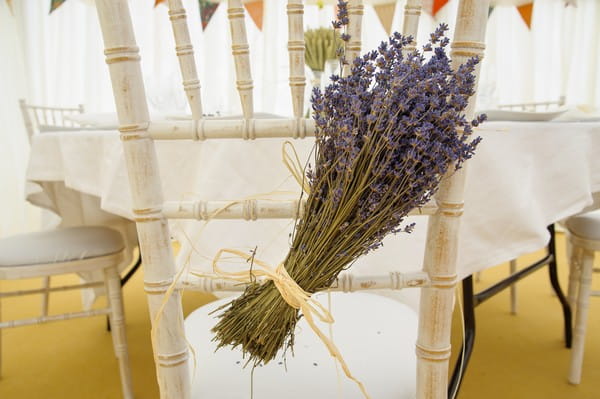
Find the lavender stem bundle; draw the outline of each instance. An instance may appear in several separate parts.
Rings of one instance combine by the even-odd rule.
[[[403,48],[413,39],[396,33],[376,49],[354,60],[351,65],[351,73],[348,77],[331,76],[332,83],[322,92],[315,87],[312,97],[313,117],[316,123],[316,146],[314,166],[306,172],[310,187],[303,219],[296,224],[291,247],[283,263],[289,275],[305,291],[312,293],[329,288],[339,274],[360,257],[381,246],[385,236],[391,233],[410,232],[414,226],[402,224],[409,212],[426,204],[431,199],[444,175],[457,168],[472,155],[481,138],[471,138],[472,128],[484,120],[484,115],[468,122],[463,114],[470,96],[474,94],[475,79],[473,73],[479,59],[473,58],[453,71],[446,50],[449,40],[443,36],[448,27],[443,24],[431,35],[429,43],[420,51],[403,54]],[[293,347],[295,326],[302,314],[285,302],[272,281],[249,284],[244,293],[224,308],[213,331],[220,346],[240,346],[252,364],[266,363],[274,358],[281,348]],[[425,52],[431,52],[429,59],[424,56]]]

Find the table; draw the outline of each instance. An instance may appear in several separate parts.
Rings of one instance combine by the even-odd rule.
[[[484,139],[470,163],[465,195],[465,211],[461,223],[461,238],[459,246],[458,273],[461,278],[543,247],[550,237],[545,227],[578,212],[594,204],[594,194],[600,192],[600,162],[595,154],[600,154],[600,123],[502,122],[488,122],[478,132]],[[284,190],[289,192],[276,198],[294,198],[300,190],[280,161],[282,140],[259,141],[157,142],[157,152],[163,175],[165,200],[198,199],[237,199],[253,194]],[[80,131],[44,133],[33,138],[27,175],[28,187],[27,197],[32,203],[62,212],[52,204],[63,194],[51,191],[61,181],[65,188],[85,195],[88,202],[94,198],[104,217],[110,216],[132,220],[130,194],[120,140],[116,131]],[[209,270],[212,257],[221,247],[258,248],[258,257],[275,264],[285,256],[292,224],[288,221],[260,221],[245,223],[233,221],[212,221],[198,231],[200,224],[193,222],[172,222],[173,236],[183,244],[179,264],[185,263],[188,253],[194,269]],[[421,267],[426,219],[417,218],[417,229],[409,236],[404,234],[386,239],[384,247],[360,260],[352,269],[356,273],[394,270],[407,271]],[[312,140],[306,139],[294,142],[301,156],[307,156],[312,146]],[[79,206],[71,200],[70,213],[93,214],[89,206]],[[417,300],[413,290],[404,290],[398,295],[416,307]],[[167,168],[173,175],[170,181],[165,178]],[[85,216],[85,222],[102,220]]]

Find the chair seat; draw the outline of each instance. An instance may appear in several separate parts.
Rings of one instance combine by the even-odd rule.
[[[91,258],[113,254],[119,252],[124,249],[124,243],[121,234],[117,231],[106,227],[88,226],[74,227],[42,232],[38,232],[12,236],[0,240],[0,267],[36,265],[41,264],[51,264]]]
[[[567,220],[566,225],[570,232],[577,236],[585,239],[600,240],[600,210],[585,213],[571,217]]]
[[[407,305],[389,298],[367,293],[331,293],[332,301],[331,311],[335,320],[333,327],[334,342],[341,352],[351,371],[365,386],[371,397],[379,399],[393,398],[399,399],[416,397],[416,364],[415,345],[417,333],[418,315]],[[336,365],[323,344],[316,336],[302,317],[296,329],[294,352],[288,351],[286,358],[278,357],[266,365],[256,368],[254,372],[254,397],[264,399],[280,399],[333,398],[342,397],[346,399],[363,398],[356,384],[346,378],[339,367],[339,379]],[[211,303],[192,312],[185,320],[186,337],[194,350],[195,359],[190,362],[192,369],[192,398],[230,399],[235,398],[250,398],[251,376],[252,369],[251,364],[244,368],[246,362],[240,349],[221,348],[217,351],[210,330],[216,323],[216,314],[209,314],[232,299],[226,298]],[[320,293],[313,296],[327,307],[327,294]],[[328,325],[319,323],[321,328],[328,336]],[[338,383],[342,388],[342,395],[338,396]]]

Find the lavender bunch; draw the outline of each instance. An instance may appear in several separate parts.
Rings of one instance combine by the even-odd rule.
[[[410,232],[414,225],[402,225],[410,211],[427,203],[435,193],[443,176],[471,157],[481,138],[471,138],[472,129],[485,119],[484,114],[469,122],[463,115],[470,96],[474,94],[475,78],[473,74],[478,59],[474,57],[453,72],[446,50],[449,41],[443,34],[449,28],[442,23],[431,36],[422,53],[417,51],[403,55],[403,49],[412,39],[396,33],[378,48],[350,62],[351,73],[348,77],[331,76],[332,83],[322,92],[315,87],[312,97],[313,116],[316,123],[316,141],[315,166],[306,173],[310,188],[303,219],[296,224],[291,248],[284,262],[287,273],[306,291],[312,293],[329,288],[340,272],[349,267],[359,257],[381,246],[385,236],[391,233]],[[220,345],[241,345],[243,350],[255,364],[272,360],[281,348],[293,345],[294,328],[301,315],[284,301],[272,282],[249,285],[244,294],[230,304],[213,330]],[[342,39],[346,41],[350,38],[343,33]],[[423,53],[432,53],[427,59]],[[340,10],[343,19],[345,9]]]

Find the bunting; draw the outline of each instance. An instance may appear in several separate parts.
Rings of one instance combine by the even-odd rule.
[[[63,4],[66,0],[51,0],[51,2],[49,14],[50,14],[53,12]]]
[[[517,7],[517,9],[523,20],[529,29],[531,29],[531,25],[533,9],[533,2],[526,4]]]
[[[258,29],[262,31],[263,19],[264,8],[263,4],[263,0],[256,0],[254,1],[247,1],[244,5],[248,13],[258,28]]]
[[[422,6],[423,6],[424,11],[435,17],[439,10],[448,3],[449,0],[423,0]]]
[[[201,17],[201,21],[203,30],[205,30],[209,22],[217,8],[219,3],[213,1],[207,0],[199,0],[200,11]]]
[[[391,33],[393,19],[395,12],[396,2],[388,4],[377,4],[373,6],[374,9],[380,21],[388,35],[392,34]]]

